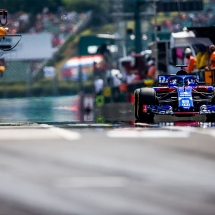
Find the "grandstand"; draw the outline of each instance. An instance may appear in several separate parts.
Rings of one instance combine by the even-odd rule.
[[[48,49],[51,50],[47,56],[41,56],[41,52],[42,54],[46,53],[47,49],[40,51],[34,51],[30,50],[25,52],[26,57],[16,58],[12,53],[11,55],[3,54],[6,59],[7,65],[5,73],[5,80],[10,82],[11,81],[25,81],[27,72],[25,71],[33,71],[32,75],[36,74],[40,68],[42,64],[53,56],[54,51],[58,50],[65,41],[80,28],[82,28],[84,23],[89,19],[89,12],[78,14],[73,11],[69,12],[63,11],[60,13],[53,14],[45,10],[38,14],[35,20],[34,26],[29,25],[30,21],[30,15],[20,12],[14,16],[10,15],[12,20],[9,24],[13,33],[23,31],[23,23],[29,27],[25,29],[27,34],[32,35],[49,34],[50,40],[50,44]],[[160,22],[161,28],[161,32],[175,32],[180,30],[184,27],[199,26],[206,25],[210,26],[215,24],[215,5],[213,0],[205,0],[204,11],[196,13],[197,12],[183,13],[163,13],[159,15],[163,17]],[[36,61],[38,66],[33,70],[30,68]],[[43,45],[37,45],[37,48],[43,48]],[[26,43],[25,39],[26,38],[22,39],[23,44]],[[34,58],[29,57],[33,53]],[[16,68],[20,68],[18,73]],[[23,49],[18,46],[17,49]],[[152,20],[152,26],[153,24],[153,18]],[[22,43],[20,43],[22,48]]]
[[[215,15],[214,17],[215,11],[215,1],[213,0],[205,0],[204,3],[204,10],[201,12],[192,11],[188,12],[180,12],[182,11],[177,12],[162,14],[162,17],[166,15],[166,19],[163,19],[159,24],[161,25],[161,29],[162,31],[171,32],[175,32],[180,31],[185,27],[189,27],[214,26],[215,24]]]
[[[22,82],[27,80],[31,76],[33,78],[38,72],[48,59],[52,58],[53,55],[63,42],[80,27],[86,21],[84,20],[90,18],[84,14],[78,14],[74,12],[66,13],[64,11],[64,15],[60,14],[54,14],[42,13],[38,15],[34,26],[28,29],[26,33],[22,34],[22,39],[15,49],[10,52],[5,52],[3,56],[6,62],[6,70],[4,74],[4,82]],[[20,31],[18,27],[22,27],[18,21],[16,25],[16,29],[10,21],[11,33],[16,33]],[[53,43],[53,35],[60,35],[60,37],[56,37],[63,40],[56,43]],[[19,13],[18,12],[19,16],[24,16],[26,18],[25,22],[27,23],[30,16],[26,14]],[[17,17],[17,20],[21,20],[15,15],[11,17]],[[14,44],[13,40],[11,43]]]

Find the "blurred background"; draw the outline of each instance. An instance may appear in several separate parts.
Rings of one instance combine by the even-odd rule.
[[[66,103],[67,99],[62,97],[81,95],[80,99],[75,99],[76,103],[84,104],[84,95],[88,94],[89,101],[97,106],[102,106],[107,103],[118,102],[133,103],[133,91],[140,86],[154,86],[157,77],[152,75],[148,70],[156,68],[157,73],[164,74],[173,73],[169,70],[169,66],[174,66],[179,60],[170,49],[170,40],[172,32],[181,32],[192,27],[196,28],[209,27],[207,37],[214,41],[213,33],[214,17],[214,0],[194,1],[174,1],[116,0],[103,0],[102,2],[89,0],[74,1],[60,0],[38,0],[33,2],[29,0],[1,0],[1,8],[8,10],[8,22],[6,26],[9,34],[21,34],[23,39],[16,45],[17,37],[6,37],[0,39],[0,46],[16,47],[10,51],[0,51],[0,63],[6,67],[0,80],[0,98],[11,107],[9,98],[28,98],[30,104],[40,97],[42,103],[41,97],[56,97],[52,99],[44,99],[53,106],[52,102],[61,103],[61,106],[54,106],[51,111],[58,109],[77,110],[76,104]],[[28,120],[40,121],[43,117]],[[7,112],[1,112],[3,117]],[[23,120],[22,116],[16,121]],[[174,59],[169,59],[171,54]],[[25,109],[26,104],[23,103]]]
[[[197,58],[208,54],[208,47],[215,42],[215,0],[4,0],[0,0],[0,34],[0,71],[0,215],[211,215],[215,215],[215,158],[214,133],[215,122],[206,122],[205,116],[189,117],[176,117],[156,116],[153,123],[136,123],[133,111],[134,90],[141,87],[154,87],[157,83],[157,76],[176,73],[176,64],[184,64],[184,52],[188,47],[199,63],[201,58]],[[202,65],[197,67],[192,71],[208,84],[215,86],[215,71],[205,72],[206,60]]]

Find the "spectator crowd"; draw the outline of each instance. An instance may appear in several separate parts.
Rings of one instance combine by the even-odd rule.
[[[76,30],[76,26],[78,22],[85,18],[88,12],[78,14],[77,12],[73,11],[68,12],[62,7],[58,7],[57,12],[55,13],[50,12],[48,7],[45,7],[42,12],[36,15],[36,16],[20,11],[14,14],[9,13],[8,18],[8,22],[7,26],[9,29],[9,33],[13,34],[20,33],[39,33],[48,32],[52,33],[52,46],[55,47],[64,43],[65,39],[70,33],[74,33]]]
[[[196,26],[194,27],[209,26],[213,26],[215,22],[215,0],[206,0],[208,1],[204,1],[204,10],[202,11],[194,12],[190,12],[184,13],[186,12],[181,12],[176,15],[173,15],[172,18],[168,18],[161,22],[161,30],[167,32],[175,32],[179,31],[184,27],[191,27]],[[166,17],[169,17],[170,15],[171,14],[166,14]]]

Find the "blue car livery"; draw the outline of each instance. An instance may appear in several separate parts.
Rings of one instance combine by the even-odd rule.
[[[158,86],[151,88],[140,88],[135,90],[134,95],[135,99],[134,106],[134,110],[135,116],[137,120],[152,120],[155,115],[163,115],[186,116],[193,116],[199,114],[204,114],[209,119],[215,118],[215,105],[214,86],[207,86],[204,82],[200,82],[199,77],[200,76],[188,74],[184,70],[180,70],[176,75],[170,75],[158,76]]]

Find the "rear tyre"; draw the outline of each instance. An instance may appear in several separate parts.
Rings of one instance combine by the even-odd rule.
[[[215,122],[215,114],[206,114],[206,122]]]
[[[215,122],[215,114],[206,114],[206,122]],[[215,96],[214,96],[212,100],[212,105],[215,105]],[[214,90],[214,95],[215,95],[215,91]]]
[[[135,119],[138,120],[139,120],[139,107],[140,109],[139,103],[139,99],[140,89],[136,89],[134,92],[134,111]]]
[[[134,113],[136,120],[144,122],[153,122],[154,120],[154,114],[150,112],[145,113],[144,111],[143,113],[143,105],[156,105],[156,95],[154,89],[150,88],[140,88],[136,90],[135,89],[134,96],[134,100],[135,98],[134,105]]]

